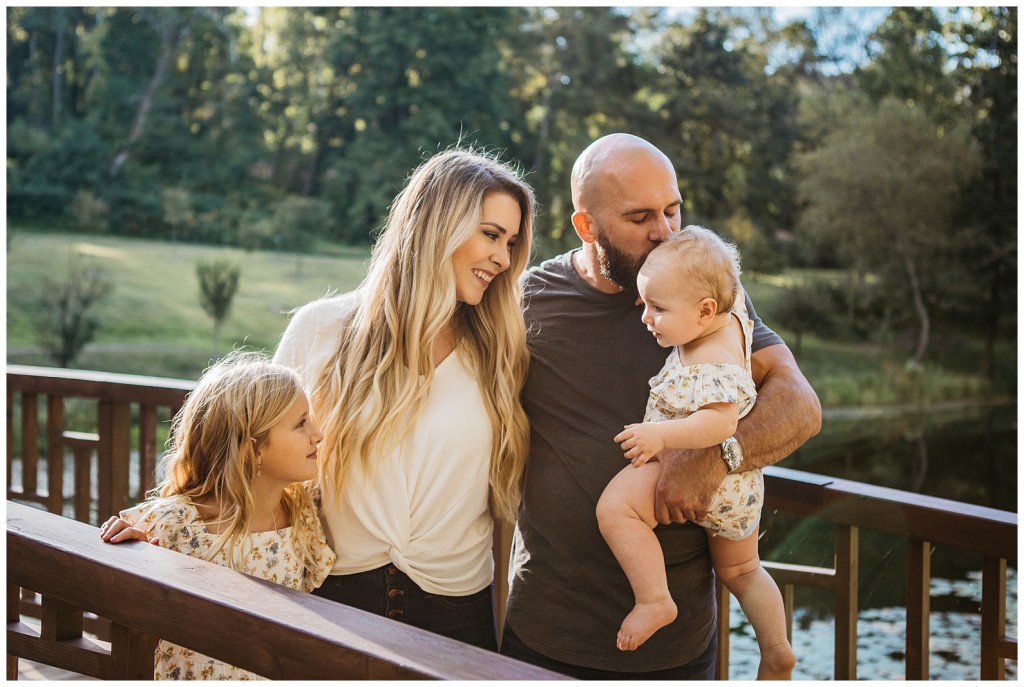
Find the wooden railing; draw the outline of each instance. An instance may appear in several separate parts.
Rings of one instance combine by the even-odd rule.
[[[981,678],[1002,678],[1006,659],[1016,660],[1016,638],[1006,636],[1006,564],[1017,559],[1017,514],[781,468],[766,469],[767,508],[804,517],[813,517],[834,524],[835,557],[832,569],[765,562],[765,566],[781,586],[792,628],[793,589],[803,585],[833,591],[835,619],[835,678],[857,679],[857,629],[860,529],[874,530],[904,537],[908,541],[907,584],[906,678],[928,679],[930,551],[938,545],[983,555]],[[8,366],[7,418],[8,434],[8,498],[40,504],[55,514],[71,510],[77,519],[92,522],[86,490],[97,490],[92,506],[102,519],[139,499],[152,482],[156,451],[157,408],[172,414],[182,403],[193,382],[90,372]],[[97,402],[97,428],[64,427],[64,399],[87,398]],[[509,539],[508,533],[496,528],[495,547],[497,612],[502,615]],[[720,592],[718,677],[729,676],[728,595]],[[67,451],[76,458],[75,489],[64,489],[62,479]],[[136,437],[139,489],[129,490],[133,431]],[[22,477],[20,486],[11,487],[12,465],[16,457],[21,461]],[[95,452],[99,485],[91,484],[86,463]],[[48,489],[39,488],[40,455],[45,457]],[[39,423],[40,399],[45,396],[47,413]],[[40,616],[24,602],[21,610]]]
[[[101,679],[152,679],[156,636],[273,679],[443,679],[464,680],[509,679],[523,680],[566,679],[557,674],[429,632],[141,542],[114,546],[100,541],[97,528],[24,505],[7,502],[8,679],[16,679],[19,656]],[[39,631],[19,621],[18,587],[26,587],[42,594],[43,617]],[[113,621],[110,650],[82,636],[83,609]]]

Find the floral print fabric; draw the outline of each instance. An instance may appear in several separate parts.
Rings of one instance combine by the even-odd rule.
[[[730,364],[714,364],[682,365],[674,347],[661,371],[650,380],[651,389],[644,421],[663,421],[684,417],[709,404],[716,403],[739,403],[741,419],[752,407],[756,397],[756,389],[750,373],[750,349],[753,323],[747,315],[743,299],[737,299],[737,304],[732,313],[743,325],[746,349],[745,368]],[[713,498],[705,521],[698,524],[727,539],[738,540],[749,536],[758,524],[764,497],[763,477],[760,469],[727,475]]]
[[[243,572],[295,589],[311,592],[324,581],[335,561],[335,554],[328,546],[314,506],[300,515],[302,526],[313,528],[315,569],[305,569],[293,541],[291,527],[250,534]],[[146,532],[149,538],[159,537],[161,547],[205,560],[218,536],[208,530],[198,511],[187,497],[173,496],[148,501],[121,512],[120,517]],[[175,644],[160,640],[155,653],[154,678],[158,680],[244,680],[265,679],[257,675]],[[210,561],[228,567],[226,553],[222,550]]]

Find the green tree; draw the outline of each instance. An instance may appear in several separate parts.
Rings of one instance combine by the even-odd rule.
[[[200,304],[204,311],[214,320],[214,337],[219,336],[220,329],[230,310],[234,298],[238,289],[240,278],[240,266],[225,260],[197,261],[196,272],[200,289]]]
[[[290,195],[275,205],[273,214],[269,220],[270,227],[281,238],[280,247],[296,253],[296,276],[301,275],[301,263],[302,255],[310,250],[317,236],[329,236],[333,223],[331,205],[327,201]]]
[[[163,218],[165,222],[171,229],[171,237],[172,245],[179,238],[185,238],[195,223],[195,215],[192,208],[189,191],[180,187],[168,187],[163,190],[162,199]]]
[[[96,264],[72,254],[69,259],[67,274],[63,280],[44,278],[37,301],[38,313],[35,323],[37,341],[60,367],[68,367],[81,352],[95,337],[102,320],[95,314],[95,307],[113,291],[113,284],[102,269]]]
[[[887,291],[894,300],[906,293],[916,314],[918,334],[911,362],[920,363],[927,353],[931,327],[930,303],[941,298],[944,274],[957,257],[955,247],[948,245],[953,230],[951,219],[960,192],[978,165],[977,155],[965,131],[936,126],[922,109],[889,99],[878,105],[850,111],[843,125],[826,138],[821,148],[801,155],[802,178],[799,189],[808,206],[801,219],[801,231],[838,245],[844,258],[858,270],[874,272],[888,285]]]
[[[334,203],[340,239],[365,243],[386,213],[387,208],[411,170],[425,158],[460,141],[505,150],[515,111],[501,47],[515,35],[517,8],[392,7],[358,7],[349,12],[337,11],[329,51],[330,65],[336,77],[328,116],[322,119],[331,145],[322,155],[320,193]]]
[[[996,376],[995,344],[1005,330],[1014,328],[1017,296],[1018,161],[1017,72],[1017,7],[978,7],[955,14],[947,29],[961,50],[955,55],[958,67],[952,74],[961,91],[967,93],[970,128],[980,150],[981,172],[965,193],[959,216],[966,231],[962,254],[968,263],[969,277],[960,281],[972,291],[964,300],[972,305],[956,312],[958,323],[977,321],[986,341],[981,371],[989,377]]]

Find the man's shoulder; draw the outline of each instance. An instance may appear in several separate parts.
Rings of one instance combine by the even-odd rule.
[[[573,269],[571,256],[574,250],[566,252],[547,259],[532,267],[523,274],[523,288],[528,292],[534,291],[538,288],[567,280],[569,270]]]

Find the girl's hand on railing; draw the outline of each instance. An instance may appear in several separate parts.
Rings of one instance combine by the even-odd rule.
[[[117,516],[111,516],[108,520],[104,522],[100,529],[100,537],[102,541],[110,543],[121,543],[127,541],[136,540],[146,542],[155,545],[159,545],[159,538],[155,537],[151,539],[145,531],[135,527],[129,522]]]

